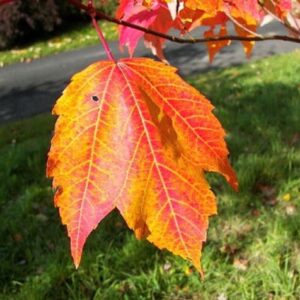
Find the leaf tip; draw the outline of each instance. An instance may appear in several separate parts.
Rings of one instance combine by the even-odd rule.
[[[81,254],[77,253],[72,253],[73,262],[76,269],[78,269],[81,261]]]
[[[239,190],[239,184],[237,179],[236,176],[235,177],[230,179],[229,183],[231,187],[232,187],[235,192],[238,192]]]
[[[83,248],[84,243],[83,242],[83,246],[80,242],[79,245],[77,240],[76,240],[71,236],[70,235],[71,243],[71,254],[75,268],[78,269],[81,261]]]
[[[226,170],[223,174],[226,179],[226,180],[231,187],[232,187],[234,191],[238,192],[239,188],[239,185],[237,176],[235,171],[231,166],[229,163],[227,164],[226,165]]]

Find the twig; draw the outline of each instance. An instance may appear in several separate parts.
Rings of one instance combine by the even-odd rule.
[[[14,2],[16,0],[0,0],[0,5],[2,5]]]

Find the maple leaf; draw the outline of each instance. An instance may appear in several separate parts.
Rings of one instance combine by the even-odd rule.
[[[161,33],[167,33],[171,27],[182,28],[183,26],[178,22],[173,20],[171,13],[174,15],[174,11],[172,12],[168,9],[168,5],[159,1],[146,2],[144,1],[122,0],[119,8],[116,14],[117,17],[133,24],[148,28]],[[145,46],[151,49],[153,54],[165,60],[162,48],[165,40],[162,38],[149,34],[145,34],[144,32],[125,26],[119,26],[120,46],[127,46],[130,56],[133,56],[134,50],[135,50],[140,39],[144,36]]]
[[[192,262],[199,271],[201,247],[206,238],[209,216],[216,213],[215,197],[204,176],[204,171],[213,171],[221,173],[233,187],[237,188],[236,176],[227,159],[228,153],[224,139],[225,134],[219,122],[212,113],[213,105],[195,89],[182,80],[176,73],[176,69],[151,59],[139,58],[135,59],[122,59],[116,63],[112,61],[102,61],[93,64],[73,77],[72,81],[54,107],[53,112],[59,116],[56,125],[48,160],[47,175],[53,177],[53,187],[57,190],[55,196],[55,205],[59,207],[62,222],[66,225],[71,242],[71,251],[76,268],[80,263],[83,247],[89,234],[108,213],[117,208],[138,238],[146,238],[160,248],[164,248]]]
[[[157,18],[155,20],[149,27],[151,29],[158,32],[163,33],[167,33],[172,26],[176,26],[175,25],[176,22],[178,28],[180,28],[183,26],[181,24],[173,20],[173,19],[167,6],[161,6],[158,12]],[[151,49],[152,53],[158,57],[162,60],[164,60],[165,59],[163,51],[163,45],[165,41],[165,39],[149,34],[145,34],[144,38],[145,44],[145,46]],[[161,20],[165,20],[162,23]]]
[[[212,63],[213,60],[215,55],[224,47],[229,45],[231,41],[229,40],[225,40],[223,41],[216,41],[208,42],[206,43],[208,48],[210,62]],[[214,31],[214,27],[213,27],[208,30],[209,31],[204,32],[204,37],[207,38],[211,37],[215,37],[216,35]],[[219,31],[219,34],[216,36],[226,36],[228,33],[227,28],[224,26],[222,26]]]
[[[227,9],[232,10],[236,10],[241,13],[243,14],[246,13],[256,20],[257,21],[261,21],[264,15],[264,13],[259,3],[259,1],[255,0],[246,0],[248,1],[240,0],[236,0],[232,1],[228,0],[226,4]]]
[[[200,10],[204,11],[209,14],[214,14],[223,9],[224,4],[222,0],[213,0],[209,1],[195,0],[185,0],[185,7],[189,8],[193,10]]]
[[[263,5],[273,14],[275,15],[282,20],[284,20],[284,19],[289,12],[291,11],[292,7],[292,1],[290,0],[265,0]]]
[[[142,1],[136,2],[132,0],[122,0],[119,8],[117,11],[116,16],[125,20],[133,24],[142,26],[147,28],[154,22],[158,15],[160,8],[160,3],[154,3],[150,10],[143,5]],[[121,47],[127,46],[129,51],[130,56],[132,56],[137,45],[140,39],[144,36],[144,32],[125,26],[119,26],[119,37],[120,35],[119,42]]]

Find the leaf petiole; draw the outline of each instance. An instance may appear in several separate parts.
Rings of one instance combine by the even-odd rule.
[[[110,60],[116,62],[116,61],[107,42],[99,25],[96,19],[96,12],[95,8],[93,4],[93,1],[89,0],[88,6],[89,8],[89,14],[92,20],[93,27],[94,27],[97,33],[99,38],[109,59]]]

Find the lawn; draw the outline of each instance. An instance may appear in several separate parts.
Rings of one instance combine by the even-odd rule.
[[[17,62],[30,62],[35,59],[52,54],[55,54],[75,49],[83,48],[89,46],[99,44],[99,39],[96,32],[91,24],[83,23],[75,23],[77,24],[72,24],[67,27],[60,29],[62,31],[46,34],[42,37],[38,37],[23,45],[9,50],[0,51],[0,67]],[[117,26],[114,24],[106,22],[99,22],[104,35],[108,41],[115,40],[117,37]]]
[[[189,263],[164,251],[159,251],[146,241],[137,241],[128,229],[117,212],[113,212],[92,234],[87,243],[81,266],[76,271],[71,260],[65,227],[60,224],[57,209],[53,207],[51,184],[45,177],[45,164],[54,122],[54,118],[48,115],[41,115],[34,118],[0,127],[0,264],[0,299],[156,299],[180,300],[185,299],[300,299],[300,98],[300,50],[294,53],[268,58],[257,62],[198,75],[187,79],[210,98],[216,107],[215,112],[228,133],[227,139],[231,154],[231,160],[237,172],[240,184],[240,193],[233,192],[219,176],[208,174],[208,178],[218,197],[219,211],[217,216],[211,218],[208,240],[204,248],[202,260],[205,276],[203,281]]]

